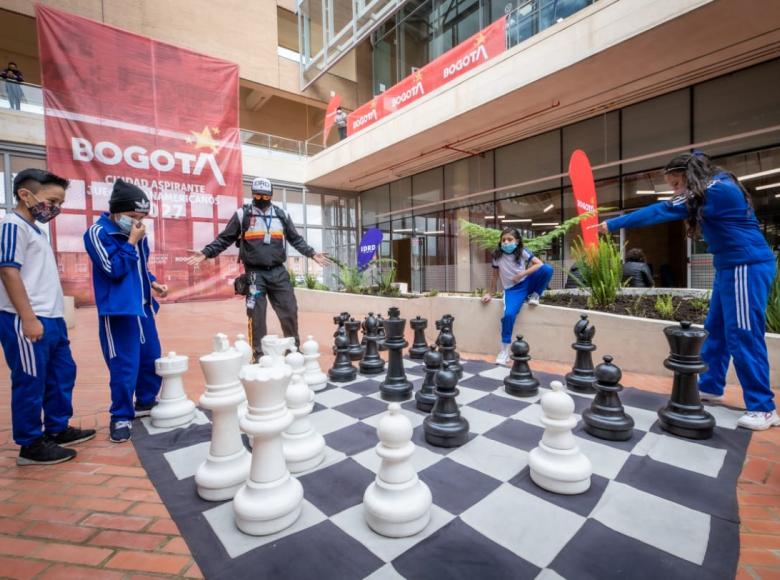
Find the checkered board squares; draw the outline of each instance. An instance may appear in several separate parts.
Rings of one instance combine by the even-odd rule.
[[[570,496],[549,493],[535,485],[529,476],[528,455],[543,435],[539,397],[519,398],[506,394],[502,382],[509,369],[481,362],[464,361],[464,379],[459,383],[461,412],[471,426],[467,442],[458,448],[433,447],[425,441],[422,423],[427,414],[417,409],[413,398],[402,403],[402,412],[413,422],[414,462],[420,479],[430,487],[434,502],[429,526],[412,538],[392,539],[376,535],[365,523],[361,498],[379,468],[376,427],[387,406],[378,393],[384,375],[360,376],[346,384],[332,384],[316,394],[311,423],[324,437],[327,445],[325,462],[297,477],[305,490],[302,514],[293,526],[273,536],[253,537],[241,533],[234,524],[232,502],[210,503],[198,498],[193,476],[208,452],[211,427],[207,416],[181,429],[154,430],[147,423],[135,431],[133,440],[145,468],[207,578],[267,577],[332,579],[525,578],[552,580],[563,578],[727,578],[735,573],[739,551],[736,486],[751,432],[735,429],[739,412],[722,407],[710,407],[718,423],[713,439],[702,441],[683,440],[660,430],[656,414],[668,398],[628,387],[620,394],[627,411],[636,421],[634,436],[627,442],[606,442],[584,432],[581,416],[593,397],[574,393],[576,426],[574,433],[577,443],[593,464],[591,487],[586,493]],[[415,390],[421,386],[423,369],[416,361],[404,361]],[[556,376],[536,372],[543,394]]]

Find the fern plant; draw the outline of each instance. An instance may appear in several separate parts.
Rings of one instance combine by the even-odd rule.
[[[780,333],[780,257],[778,257],[776,274],[771,288],[766,311],[766,325],[767,331],[774,333]]]
[[[673,301],[673,296],[669,294],[667,295],[658,295],[654,307],[657,313],[665,319],[672,319],[676,311]]]
[[[307,289],[316,289],[318,283],[316,277],[310,274],[306,274],[304,277],[304,284]]]
[[[351,266],[331,257],[331,259],[339,269],[333,274],[339,286],[349,293],[362,293],[366,286],[365,281],[365,273],[361,271],[355,266]]]
[[[614,243],[610,236],[602,236],[598,246],[586,246],[581,238],[576,238],[572,245],[572,252],[583,279],[582,287],[589,289],[588,306],[592,308],[608,309],[614,304],[619,290],[623,286],[621,253],[618,244]]]

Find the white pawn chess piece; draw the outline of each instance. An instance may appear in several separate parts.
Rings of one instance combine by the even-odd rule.
[[[386,414],[380,419],[377,430],[379,441],[375,449],[382,460],[375,481],[367,488],[363,499],[364,511],[367,523],[376,532],[384,536],[400,538],[415,535],[424,529],[429,522],[432,503],[432,495],[427,485],[419,479],[411,461],[416,446],[411,441],[413,430],[411,423],[407,417],[401,413],[401,406],[397,403],[390,403]]]
[[[304,355],[298,352],[292,352],[285,357],[286,362],[292,369],[292,377],[286,390],[286,404],[295,419],[288,429],[282,434],[285,459],[291,474],[300,473],[313,468],[320,464],[324,460],[325,442],[321,434],[314,430],[308,417],[313,409],[314,394],[304,380]]]
[[[188,369],[188,357],[179,355],[171,351],[166,357],[158,358],[155,362],[156,374],[162,378],[162,385],[158,404],[152,408],[150,418],[153,426],[159,428],[168,428],[177,427],[189,424],[195,416],[195,405],[185,394],[183,383],[183,375]]]
[[[309,335],[306,342],[302,345],[301,349],[305,360],[305,369],[304,378],[308,386],[315,392],[321,391],[327,387],[327,375],[322,371],[318,361],[320,355],[318,351],[319,347],[318,343],[314,341],[313,337]]]
[[[200,400],[201,406],[212,411],[212,437],[207,458],[197,471],[195,477],[198,494],[204,499],[210,501],[221,501],[231,499],[249,475],[251,457],[244,446],[239,428],[238,407],[245,399],[245,394],[237,375],[242,365],[242,354],[234,348],[230,348],[227,336],[223,334],[217,334],[214,339],[214,352],[200,358],[201,367],[205,376],[205,391]]]
[[[286,389],[291,377],[291,368],[285,364],[268,366],[259,364],[246,366],[241,370],[241,377],[249,402],[248,414],[241,420],[241,428],[254,438],[250,477],[234,496],[233,506],[236,525],[242,532],[253,535],[269,535],[280,531],[292,525],[300,515],[303,497],[303,488],[299,481],[291,476],[285,461],[281,434],[293,421],[293,416],[287,408],[285,400]]]
[[[580,451],[572,432],[577,423],[573,415],[575,406],[572,397],[566,392],[563,383],[554,380],[551,384],[552,391],[544,394],[541,398],[543,414],[541,421],[545,428],[539,446],[531,451],[529,457],[530,473],[531,479],[540,487],[557,494],[579,494],[588,490],[591,483],[592,466],[589,458]]]

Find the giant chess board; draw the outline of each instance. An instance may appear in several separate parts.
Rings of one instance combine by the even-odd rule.
[[[143,464],[206,578],[354,579],[486,579],[559,578],[705,579],[734,577],[739,555],[739,525],[736,484],[745,456],[751,432],[735,428],[740,412],[722,407],[707,407],[717,420],[714,437],[704,441],[685,440],[664,433],[658,426],[656,411],[666,403],[666,397],[628,387],[620,394],[623,404],[636,423],[634,437],[626,442],[607,442],[587,435],[580,420],[575,431],[578,444],[591,461],[594,473],[589,491],[577,496],[556,495],[538,488],[529,478],[528,455],[542,437],[540,396],[522,399],[505,394],[502,381],[510,369],[481,362],[465,361],[458,402],[471,427],[468,443],[450,450],[427,445],[421,428],[425,414],[415,408],[414,399],[401,405],[414,425],[415,465],[432,492],[434,504],[430,524],[416,536],[396,540],[375,534],[365,523],[361,504],[364,491],[373,480],[380,462],[375,452],[377,422],[387,407],[377,392],[382,374],[328,387],[316,394],[312,423],[324,436],[328,447],[325,460],[319,467],[297,476],[305,489],[302,515],[292,527],[269,537],[243,535],[235,526],[231,502],[213,503],[198,498],[193,475],[206,456],[212,429],[207,415],[199,411],[195,423],[181,429],[154,429],[147,418],[135,429],[133,441]],[[405,359],[408,377],[418,389],[423,379],[422,366]],[[573,394],[577,420],[593,397]],[[543,388],[561,377],[536,372]]]

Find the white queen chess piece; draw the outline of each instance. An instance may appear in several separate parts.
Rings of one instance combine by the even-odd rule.
[[[376,532],[385,536],[398,538],[411,536],[423,530],[429,522],[432,503],[432,495],[427,485],[419,479],[411,460],[415,447],[411,440],[413,432],[411,421],[402,413],[399,403],[390,403],[387,413],[380,419],[377,429],[379,441],[375,449],[382,461],[375,480],[366,490],[363,499],[364,512],[368,525]]]
[[[552,391],[544,394],[541,398],[541,404],[544,415],[540,418],[545,430],[539,445],[529,453],[530,474],[532,481],[540,487],[551,492],[561,494],[578,494],[587,491],[591,484],[592,465],[589,459],[580,451],[572,432],[577,423],[573,415],[575,406],[572,397],[566,392],[563,383],[554,380],[551,384]]]
[[[183,382],[183,376],[188,369],[188,357],[179,355],[171,351],[166,357],[158,358],[155,362],[155,373],[162,378],[162,385],[158,404],[152,408],[150,419],[153,426],[159,428],[172,428],[189,424],[195,417],[195,404],[185,394]]]
[[[313,409],[314,394],[304,380],[304,355],[298,352],[292,352],[286,356],[285,360],[292,369],[292,377],[286,392],[286,404],[295,419],[288,429],[282,434],[285,459],[291,473],[299,473],[314,468],[324,460],[325,442],[321,434],[314,430],[308,418]]]
[[[242,364],[241,352],[229,347],[227,335],[217,334],[214,338],[214,352],[200,358],[200,364],[205,377],[205,391],[200,400],[201,406],[212,411],[212,437],[207,458],[197,471],[195,477],[198,493],[204,499],[210,501],[221,501],[231,499],[249,475],[251,457],[244,446],[239,428],[238,407],[245,399],[244,391],[237,377]]]
[[[327,375],[322,371],[318,361],[320,357],[318,343],[314,341],[313,336],[309,335],[301,348],[305,361],[305,369],[304,378],[308,386],[315,392],[321,391],[327,387]]]

